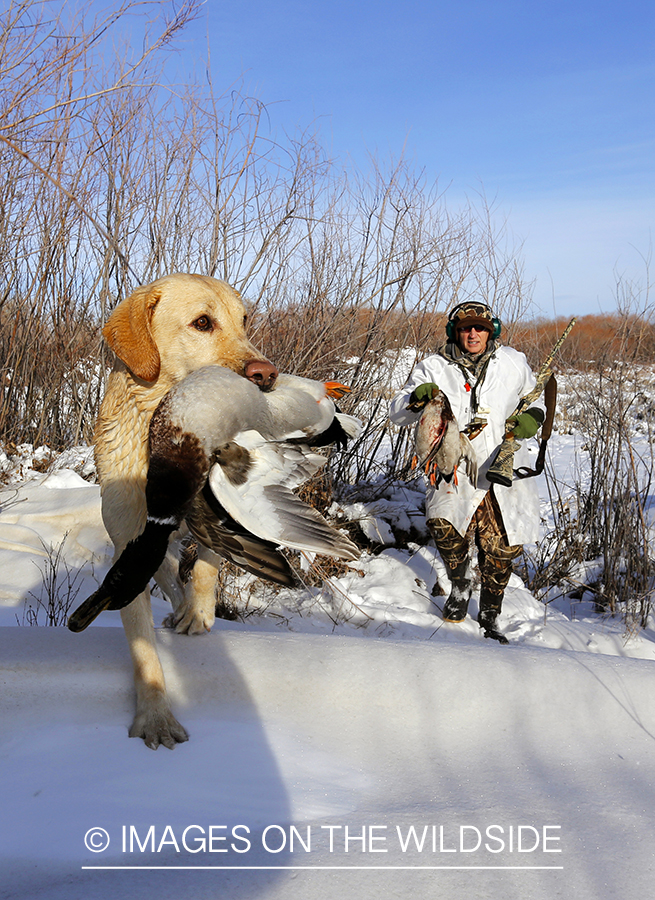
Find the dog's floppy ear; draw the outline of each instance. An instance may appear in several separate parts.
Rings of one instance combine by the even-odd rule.
[[[147,382],[153,382],[157,379],[160,369],[160,355],[151,335],[150,324],[154,310],[160,298],[160,291],[150,286],[145,286],[138,289],[114,309],[103,329],[103,334],[107,342],[118,358],[125,363],[135,376]]]

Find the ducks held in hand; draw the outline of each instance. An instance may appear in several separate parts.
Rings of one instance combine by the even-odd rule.
[[[413,468],[418,466],[428,477],[433,485],[438,485],[441,480],[457,485],[457,466],[464,459],[466,473],[474,486],[477,486],[477,478],[478,466],[476,453],[467,435],[460,431],[449,401],[445,393],[436,387],[431,398],[423,407],[415,431],[415,456],[412,463]]]

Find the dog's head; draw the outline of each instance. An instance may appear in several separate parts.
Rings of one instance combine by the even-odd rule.
[[[205,365],[221,365],[249,378],[265,390],[272,389],[277,375],[276,368],[259,353],[245,335],[246,312],[238,292],[225,282],[207,276],[178,273],[161,278],[149,285],[139,288],[115,308],[102,331],[110,347],[136,378],[149,383],[159,382],[165,386],[172,386],[191,372]]]

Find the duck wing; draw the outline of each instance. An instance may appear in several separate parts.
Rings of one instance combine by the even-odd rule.
[[[281,585],[292,586],[296,584],[296,579],[290,564],[274,543],[258,537],[251,533],[230,516],[218,501],[207,483],[199,494],[195,497],[192,505],[185,518],[187,524],[194,537],[210,550],[254,575]]]
[[[474,488],[477,488],[478,476],[478,462],[476,452],[469,438],[464,432],[460,432],[460,446],[461,458],[465,463],[465,471]]]
[[[247,531],[273,544],[310,552],[327,554],[346,559],[355,559],[359,554],[358,548],[346,537],[330,525],[318,511],[304,502],[293,492],[293,488],[305,481],[324,464],[325,458],[311,451],[308,447],[284,442],[268,442],[255,432],[238,435],[234,443],[248,452],[248,465],[237,472],[233,464],[221,461],[223,456],[235,457],[234,447],[226,447],[210,470],[208,479],[211,490],[221,507]]]

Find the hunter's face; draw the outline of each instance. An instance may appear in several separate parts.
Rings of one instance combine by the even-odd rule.
[[[458,341],[461,349],[473,355],[477,355],[483,352],[487,345],[490,335],[490,331],[485,327],[478,325],[467,325],[458,329]]]

